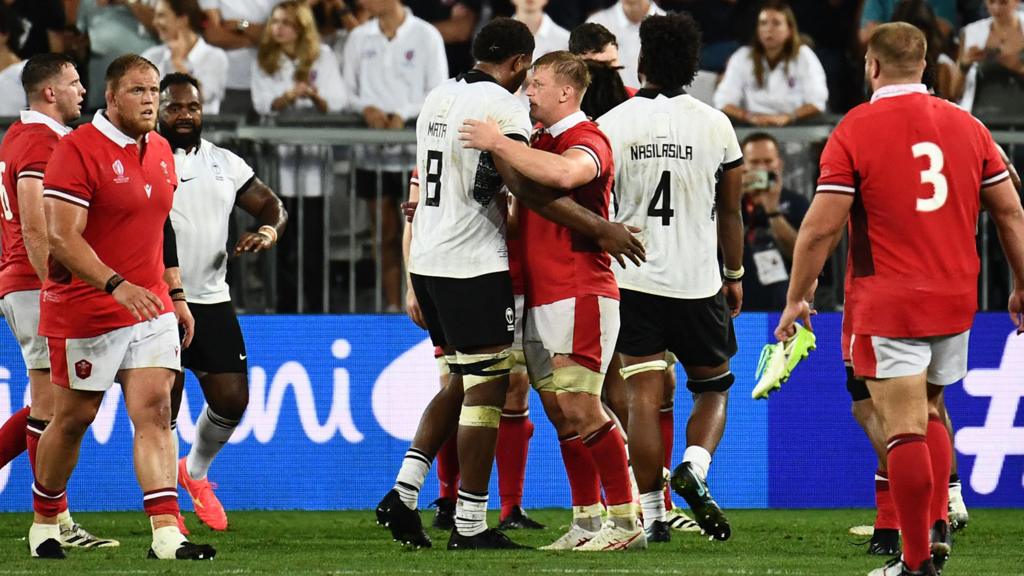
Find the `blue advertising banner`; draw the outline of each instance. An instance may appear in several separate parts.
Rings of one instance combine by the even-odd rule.
[[[247,342],[250,373],[250,407],[235,435],[216,460],[210,474],[227,509],[369,509],[389,489],[424,408],[438,387],[438,372],[427,336],[403,316],[249,316],[240,318]],[[839,350],[840,315],[817,315],[818,350],[768,402],[750,400],[756,361],[776,322],[775,314],[744,313],[737,322],[740,352],[732,365],[737,378],[732,394],[725,437],[714,459],[709,480],[717,500],[726,508],[807,507],[857,507],[873,505],[874,454],[852,417]],[[971,335],[969,376],[946,393],[956,430],[957,453],[968,506],[1024,507],[1024,411],[1017,411],[1024,393],[1024,336],[1016,337],[1005,314],[981,314]],[[80,460],[68,489],[74,510],[140,510],[141,496],[132,468],[131,429],[118,386],[108,392],[97,419],[84,440]],[[524,504],[528,507],[566,507],[570,502],[556,437],[534,396],[532,418],[537,427],[530,446]],[[0,330],[0,423],[27,402],[27,379],[16,343],[8,330]],[[0,511],[31,510],[31,473],[24,455],[0,471]],[[188,451],[203,402],[199,386],[190,375],[178,424],[183,456]],[[676,397],[676,459],[684,449],[683,429],[692,403],[681,369]],[[421,506],[435,499],[437,486],[432,474],[421,496]],[[492,505],[496,505],[497,483],[492,484]]]

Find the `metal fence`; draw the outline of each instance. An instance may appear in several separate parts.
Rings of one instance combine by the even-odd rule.
[[[401,250],[396,246],[384,246],[382,211],[369,209],[390,200],[382,193],[383,170],[376,164],[365,164],[366,151],[382,150],[400,144],[415,145],[415,132],[410,127],[403,130],[373,130],[359,127],[357,118],[349,116],[312,116],[265,118],[254,124],[240,117],[221,116],[205,119],[204,137],[232,150],[247,160],[264,182],[282,195],[290,214],[289,230],[274,251],[256,256],[248,255],[229,261],[229,281],[238,309],[252,313],[380,313],[389,311],[385,288],[389,283],[382,268],[383,250]],[[780,142],[785,163],[784,186],[811,197],[818,171],[817,160],[836,119],[830,119],[825,123],[768,129]],[[979,307],[984,310],[1003,310],[1013,281],[987,213],[979,219],[978,246],[982,267],[979,283]],[[841,307],[845,263],[845,239],[828,266],[819,292],[821,309]],[[992,131],[995,138],[1020,167],[1024,161],[1024,132],[1012,125]],[[377,182],[369,193],[356,194],[356,170],[368,170]],[[240,230],[255,229],[255,220],[236,209],[231,242]],[[408,157],[400,172],[403,191],[395,203],[403,201],[412,163]],[[398,302],[404,304],[405,274],[399,273]],[[737,128],[740,139],[755,129]],[[397,227],[400,244],[401,221],[392,223]]]

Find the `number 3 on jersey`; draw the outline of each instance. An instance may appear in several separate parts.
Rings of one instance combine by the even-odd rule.
[[[435,207],[439,206],[440,201],[441,181],[443,158],[442,152],[434,150],[427,150],[427,160],[425,184],[425,205]]]
[[[933,189],[933,195],[929,198],[916,198],[916,210],[920,212],[930,212],[940,209],[945,203],[948,196],[948,184],[946,178],[941,172],[944,166],[944,154],[939,146],[931,142],[920,142],[915,144],[911,148],[914,158],[926,157],[928,161],[928,168],[920,172],[921,183],[931,185]]]
[[[660,217],[662,226],[669,226],[674,215],[671,198],[671,173],[666,170],[662,174],[648,208],[648,217]]]

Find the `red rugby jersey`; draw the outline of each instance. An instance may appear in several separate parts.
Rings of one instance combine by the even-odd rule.
[[[147,134],[141,156],[136,141],[119,130],[99,111],[91,124],[84,125],[60,141],[54,152],[44,179],[44,197],[70,203],[88,210],[88,218],[83,237],[104,263],[129,281],[153,292],[164,304],[164,312],[172,312],[173,308],[163,276],[163,227],[171,209],[174,190],[177,184],[172,151],[166,140],[154,131]],[[47,336],[73,338],[91,337],[139,322],[102,289],[93,288],[51,259],[49,276],[44,284],[41,299],[40,334]]]
[[[522,240],[522,263],[527,307],[539,306],[578,296],[595,295],[618,299],[619,293],[616,281],[610,266],[612,258],[592,240],[546,219],[525,207],[520,212],[520,236]],[[567,193],[579,204],[607,219],[614,173],[613,158],[609,141],[596,124],[588,120],[581,111],[560,121],[548,129],[535,135],[532,147],[560,155],[570,149],[579,149],[590,155],[595,161],[595,178],[588,183]]]
[[[971,327],[976,309],[979,262],[974,241],[982,189],[1008,178],[1008,173],[988,130],[967,112],[946,101],[926,94],[923,85],[888,86],[876,92],[871,102],[860,105],[846,115],[830,137],[821,158],[821,173],[816,192],[848,194],[855,198],[850,217],[850,291],[857,296],[851,317],[853,334],[910,338],[959,333]]]

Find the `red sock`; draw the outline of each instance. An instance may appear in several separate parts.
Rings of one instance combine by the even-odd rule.
[[[629,475],[625,444],[614,423],[609,420],[600,428],[585,439],[584,443],[593,457],[605,494],[607,505],[612,506],[628,503],[632,501],[631,481]]]
[[[176,517],[180,514],[177,498],[177,488],[173,486],[144,492],[143,503],[146,514],[150,517],[162,515],[172,515]]]
[[[875,500],[877,513],[874,528],[879,529],[899,529],[899,521],[895,506],[890,489],[889,480],[886,472],[879,470],[875,474]]]
[[[36,456],[38,448],[38,444],[41,436],[48,424],[48,421],[40,420],[29,416],[26,421],[25,432],[25,438],[30,462],[30,466],[34,473],[36,465]]]
[[[26,450],[26,422],[31,408],[25,407],[13,413],[5,423],[0,428],[0,469],[1,469]]]
[[[45,517],[51,518],[56,516],[68,509],[66,496],[66,492],[64,488],[57,490],[49,489],[43,486],[36,480],[33,484],[32,488],[33,496],[33,507],[35,512]]]
[[[925,560],[930,559],[930,530],[929,518],[933,484],[931,459],[925,436],[914,434],[900,434],[889,438],[886,444],[889,446],[887,459],[891,491],[903,537],[903,557],[906,565],[912,570],[917,570]]]
[[[674,410],[672,404],[661,409],[659,416],[659,423],[664,452],[664,457],[663,466],[671,471],[672,467],[672,459],[674,436]],[[666,510],[671,510],[674,506],[671,497],[671,492],[667,483],[664,487],[664,495]]]
[[[929,526],[940,520],[948,521],[948,483],[943,480],[950,476],[952,453],[952,447],[948,432],[942,420],[936,417],[929,419],[927,430],[926,441],[931,459],[933,483],[929,521]]]
[[[504,520],[517,505],[521,508],[529,443],[534,430],[534,425],[530,419],[528,410],[503,412],[499,427],[496,448],[496,459],[501,507],[500,519]]]
[[[573,506],[590,506],[598,503],[601,498],[600,479],[591,453],[577,434],[559,439],[560,450],[568,478]]]
[[[449,439],[443,444],[436,457],[436,472],[439,482],[439,497],[455,502],[457,498],[460,472],[457,449],[457,434],[453,433]]]

